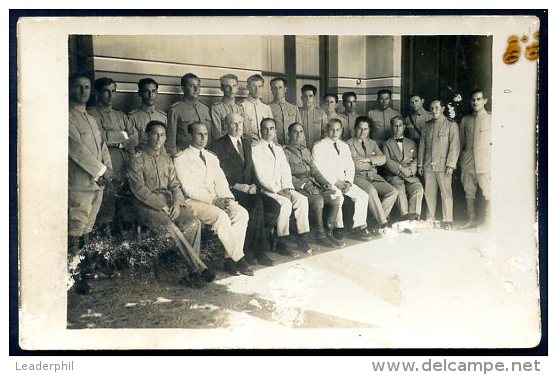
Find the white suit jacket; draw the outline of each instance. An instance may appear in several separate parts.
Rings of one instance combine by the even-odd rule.
[[[276,193],[281,190],[288,188],[293,189],[291,170],[287,159],[281,146],[273,143],[274,157],[269,147],[269,143],[262,139],[252,145],[252,157],[256,176],[260,184],[264,191],[272,193]]]
[[[216,155],[210,151],[203,149],[202,152],[206,161],[206,165],[200,157],[200,150],[190,146],[188,148],[178,153],[174,159],[174,163],[177,175],[182,187],[184,194],[187,198],[207,203],[212,204],[215,198],[234,198],[229,188],[228,182],[220,166],[219,160]]]
[[[336,141],[340,154],[338,154],[334,147],[334,141],[328,137],[326,137],[314,144],[312,151],[314,161],[318,169],[328,181],[329,183],[333,184],[339,181],[348,181],[353,184],[355,171],[355,167],[349,147],[346,143],[340,140]]]

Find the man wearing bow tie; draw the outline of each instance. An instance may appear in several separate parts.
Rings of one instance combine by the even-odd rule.
[[[289,221],[293,210],[298,234],[297,240],[298,244],[298,250],[306,252],[311,249],[308,243],[307,235],[310,229],[308,213],[309,207],[307,198],[294,189],[290,167],[282,147],[273,142],[276,134],[275,121],[271,118],[264,118],[261,122],[260,127],[261,139],[253,145],[252,150],[253,161],[256,175],[263,192],[280,203],[280,212],[277,221],[277,233],[278,239],[276,251],[283,255],[289,256],[293,255],[284,241],[284,237],[289,235]]]
[[[390,120],[393,137],[387,140],[382,146],[382,150],[386,158],[386,170],[385,177],[386,181],[396,188],[398,192],[398,197],[397,201],[402,219],[415,220],[419,220],[424,192],[423,187],[416,176],[417,166],[417,145],[412,139],[403,137],[405,126],[401,116],[396,116]]]
[[[202,223],[210,225],[225,248],[226,254],[224,265],[225,271],[233,275],[241,274],[252,276],[253,272],[245,260],[243,250],[247,226],[249,218],[248,212],[236,202],[234,196],[230,190],[228,182],[216,155],[205,149],[208,139],[208,130],[205,124],[198,122],[191,123],[188,129],[192,139],[191,145],[186,149],[176,155],[174,161],[176,172],[186,199],[194,214]]]
[[[354,179],[355,184],[367,193],[369,197],[369,207],[380,229],[381,230],[388,226],[388,217],[397,199],[398,194],[396,189],[391,185],[381,176],[377,173],[377,166],[383,166],[386,162],[386,158],[375,141],[369,138],[370,126],[372,122],[368,117],[363,116],[356,118],[355,127],[355,137],[347,141],[355,166],[356,173]]]

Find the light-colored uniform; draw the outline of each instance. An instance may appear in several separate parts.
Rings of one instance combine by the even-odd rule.
[[[297,107],[283,99],[284,100],[276,100],[269,104],[276,124],[276,141],[280,144],[285,146],[288,142],[288,127],[293,123],[301,121],[300,115]]]
[[[168,112],[167,138],[165,146],[169,155],[173,156],[180,151],[185,149],[191,144],[191,137],[188,131],[188,126],[193,123],[200,122],[206,125],[209,132],[208,137],[209,137],[208,144],[213,140],[212,136],[210,132],[212,128],[212,123],[208,106],[203,103],[183,98],[182,100],[175,103],[171,106]]]
[[[380,148],[384,141],[388,139],[392,136],[391,132],[390,121],[393,117],[400,115],[400,112],[389,107],[385,110],[377,109],[370,110],[368,113],[368,117],[372,120],[372,124],[370,124],[370,138],[374,140]]]
[[[211,135],[211,140],[214,141],[220,138],[227,133],[225,122],[226,116],[231,113],[240,113],[243,117],[243,108],[239,103],[238,105],[235,101],[231,101],[225,98],[221,98],[220,100],[211,105],[210,109],[210,113],[212,121],[212,129],[209,130]]]
[[[280,237],[289,235],[289,221],[292,211],[294,211],[298,234],[309,233],[308,201],[305,196],[294,190],[290,167],[284,152],[281,146],[262,139],[252,145],[252,155],[254,166],[255,174],[264,194],[266,194],[277,201],[280,205],[280,211],[277,221],[277,236]],[[284,189],[290,189],[290,199],[277,193]]]
[[[368,194],[356,185],[354,184],[355,168],[349,147],[345,142],[339,140],[335,141],[328,137],[316,142],[312,150],[312,154],[316,167],[327,180],[330,184],[347,181],[352,184],[349,190],[343,194],[353,199],[355,206],[353,220],[353,228],[367,225]],[[342,219],[342,214],[338,216]],[[343,224],[337,227],[343,227]]]
[[[228,256],[236,262],[244,256],[243,249],[249,216],[247,211],[236,202],[230,189],[225,175],[220,166],[217,156],[210,151],[204,149],[200,150],[190,145],[187,149],[177,154],[174,159],[177,175],[188,203],[191,207],[195,216],[203,223],[210,225],[223,245]],[[212,203],[218,198],[232,198],[228,207],[224,211]],[[199,155],[203,155],[204,160]]]
[[[107,168],[112,169],[111,159],[105,142],[100,133],[95,119],[87,113],[84,105],[70,104],[69,112],[68,185],[68,236],[80,236],[91,232],[95,222],[103,197],[103,187],[98,185],[94,180],[103,175]]]
[[[356,112],[350,113],[345,112],[340,114],[345,120],[347,125],[343,128],[342,139],[346,141],[350,139],[355,136],[355,122],[357,117],[362,115]]]
[[[245,137],[251,136],[254,141],[259,140],[261,135],[260,132],[260,124],[263,118],[273,118],[273,114],[270,107],[262,102],[261,102],[260,98],[256,100],[249,96],[241,104],[244,111],[244,133],[243,131]]]
[[[130,111],[129,116],[133,118],[135,122],[135,126],[138,132],[138,136],[140,145],[144,145],[147,141],[147,137],[145,133],[146,126],[149,122],[154,121],[159,121],[167,125],[167,117],[166,113],[158,109],[153,106],[147,106],[142,103],[140,107]]]
[[[299,111],[302,125],[303,125],[305,137],[305,146],[311,149],[316,142],[323,138],[327,128],[327,123],[328,119],[325,113],[322,109],[313,107],[309,108],[299,107]]]
[[[437,194],[438,188],[441,192],[443,216],[443,221],[448,222],[453,222],[453,210],[452,183],[452,178],[445,175],[446,167],[455,168],[458,160],[460,150],[459,131],[457,123],[442,115],[438,120],[433,119],[426,123],[423,130],[418,153],[418,167],[423,167],[425,182],[424,193],[428,209],[428,219],[435,218],[435,214],[437,201]]]
[[[433,118],[432,112],[426,111],[423,107],[405,118],[405,123],[406,127],[405,131],[408,137],[416,142],[419,142],[423,129],[424,125]]]
[[[491,162],[491,115],[484,110],[476,114],[471,114],[463,117],[460,126],[460,140],[462,148],[460,157],[461,179],[465,192],[466,198],[475,198],[478,184],[480,186],[483,195],[486,200],[490,200]]]

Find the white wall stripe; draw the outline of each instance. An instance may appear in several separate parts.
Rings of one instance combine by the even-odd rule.
[[[401,77],[372,78],[368,79],[361,79],[356,77],[354,78],[329,78],[330,86],[341,87],[368,88],[372,88],[388,86],[401,86]]]

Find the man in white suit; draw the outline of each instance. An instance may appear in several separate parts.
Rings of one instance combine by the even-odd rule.
[[[249,216],[247,211],[236,202],[224,173],[220,167],[219,161],[216,155],[205,149],[208,139],[208,130],[205,124],[198,122],[190,124],[188,131],[193,139],[190,146],[177,154],[174,160],[177,175],[188,203],[192,209],[194,214],[202,223],[210,225],[225,248],[226,254],[224,266],[225,271],[233,275],[241,274],[252,276],[253,272],[244,259],[243,249]]]
[[[368,194],[360,188],[354,184],[355,167],[348,144],[340,140],[342,133],[342,122],[336,118],[331,118],[327,124],[327,136],[319,141],[313,146],[312,153],[316,167],[333,187],[353,200],[355,207],[353,219],[354,220],[352,234],[359,237],[370,238],[371,234],[367,229],[367,220]]]
[[[273,142],[276,133],[275,122],[272,118],[263,118],[260,127],[261,139],[252,146],[252,154],[255,172],[264,193],[277,201],[280,205],[280,212],[277,221],[277,232],[278,242],[276,251],[284,255],[292,255],[282,239],[289,234],[289,220],[293,210],[296,221],[297,231],[298,251],[310,251],[307,236],[309,231],[308,202],[307,197],[295,191],[292,181],[291,170],[287,159],[281,146]]]

